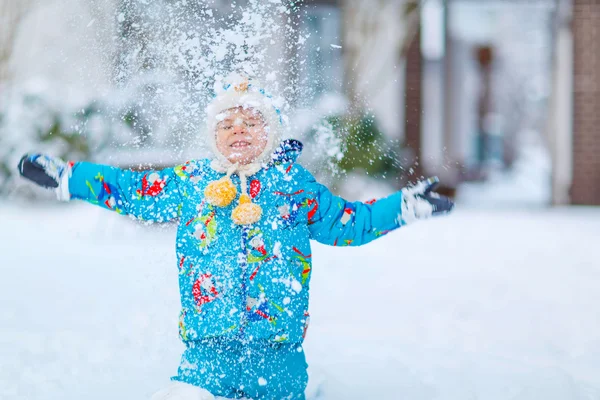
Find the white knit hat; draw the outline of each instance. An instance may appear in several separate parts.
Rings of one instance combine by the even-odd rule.
[[[223,81],[216,80],[215,89],[216,96],[207,107],[207,115],[208,143],[216,158],[211,163],[211,167],[218,172],[225,173],[225,176],[208,184],[204,190],[205,198],[210,205],[221,207],[228,207],[237,196],[238,192],[230,177],[233,173],[239,175],[241,192],[239,197],[238,204],[232,211],[232,220],[239,225],[249,225],[259,221],[263,211],[258,204],[252,202],[252,198],[248,191],[247,178],[260,170],[263,164],[270,160],[270,156],[280,141],[284,119],[280,110],[282,102],[275,99],[270,95],[255,81],[235,73],[230,75]],[[227,117],[225,111],[237,107],[242,107],[260,112],[266,125],[265,130],[268,136],[266,146],[260,155],[249,164],[233,164],[218,150],[216,142],[216,129],[218,123]]]
[[[284,117],[280,111],[283,103],[282,99],[274,98],[263,89],[258,82],[236,73],[232,73],[223,80],[216,80],[215,85],[215,97],[206,108],[208,144],[223,168],[228,168],[232,164],[217,150],[216,139],[216,125],[226,117],[224,111],[238,107],[248,108],[260,112],[266,124],[265,128],[268,135],[267,143],[264,150],[253,163],[258,165],[269,160],[270,155],[281,140]]]

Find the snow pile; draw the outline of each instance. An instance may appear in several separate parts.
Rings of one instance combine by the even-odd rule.
[[[312,252],[315,263],[311,286],[311,324],[305,345],[310,369],[309,399],[326,400],[349,399],[513,399],[586,400],[600,397],[600,320],[594,317],[600,298],[596,283],[600,277],[600,268],[591,255],[594,244],[600,240],[600,211],[593,208],[565,208],[552,210],[487,212],[458,210],[454,215],[412,225],[361,248],[337,248],[315,245]],[[183,347],[177,338],[178,292],[173,229],[134,224],[128,219],[88,205],[58,205],[39,210],[22,205],[0,204],[0,303],[0,399],[148,399],[152,393],[165,386],[175,372]]]
[[[540,144],[532,143],[524,143],[520,150],[519,157],[510,171],[493,171],[487,181],[482,183],[478,182],[466,183],[461,184],[457,196],[457,202],[462,206],[478,208],[506,208],[525,207],[536,208],[551,205],[551,161],[547,149]]]

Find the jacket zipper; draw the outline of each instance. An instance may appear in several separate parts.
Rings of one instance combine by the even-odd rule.
[[[247,226],[243,226],[241,232],[242,247],[242,251],[240,254],[240,260],[239,260],[242,273],[242,294],[240,331],[239,331],[242,342],[245,338],[245,332],[244,330],[248,321],[247,320],[247,315],[246,306],[248,294],[247,281],[247,254],[248,228]]]

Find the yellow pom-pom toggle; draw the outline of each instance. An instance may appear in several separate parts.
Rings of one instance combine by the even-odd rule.
[[[229,205],[235,198],[237,194],[237,190],[235,186],[231,181],[231,179],[226,176],[218,180],[210,183],[209,183],[205,189],[204,194],[207,201],[212,205],[220,207],[225,207]]]
[[[259,205],[252,203],[250,197],[246,194],[241,195],[239,200],[239,204],[232,212],[232,219],[236,225],[249,225],[257,222],[260,220],[262,213],[262,209]]]
[[[250,198],[247,194],[242,194],[241,196],[240,194],[239,204],[246,204],[251,203],[251,199]]]

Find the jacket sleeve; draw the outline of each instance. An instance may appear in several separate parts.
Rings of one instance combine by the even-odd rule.
[[[370,201],[366,203],[358,202],[350,202],[331,193],[328,188],[316,181],[309,173],[306,182],[306,191],[309,198],[308,226],[312,239],[324,244],[336,246],[359,246],[370,242],[403,225],[401,214],[401,192],[397,192],[385,198]]]
[[[84,162],[74,163],[69,181],[69,191],[72,199],[80,199],[121,214],[128,215],[147,221],[163,222],[178,218],[182,201],[176,168],[170,168],[158,171],[143,171],[139,172],[124,170],[114,167]]]

